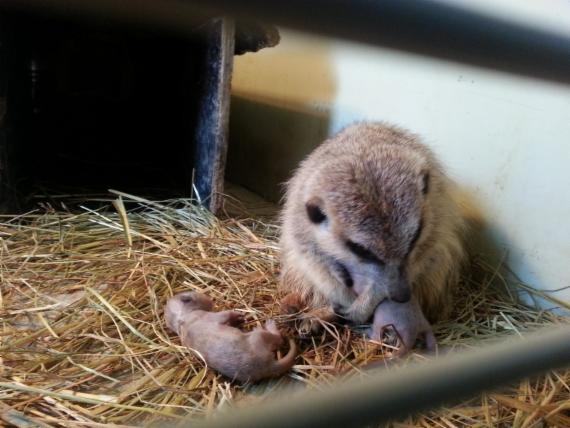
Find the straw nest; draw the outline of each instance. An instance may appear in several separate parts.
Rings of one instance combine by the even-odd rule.
[[[139,425],[158,420],[176,420],[189,415],[200,417],[217,409],[268,398],[278,386],[294,383],[316,389],[371,362],[383,362],[390,356],[393,346],[367,341],[358,330],[329,324],[324,335],[304,340],[296,338],[302,350],[295,367],[285,378],[256,385],[238,385],[209,370],[197,354],[181,346],[177,337],[165,330],[161,311],[167,298],[183,290],[201,290],[214,298],[218,308],[234,308],[250,316],[252,326],[275,317],[283,328],[293,327],[294,319],[279,316],[276,292],[278,267],[277,226],[250,219],[217,219],[185,199],[158,203],[120,194],[108,209],[81,209],[78,213],[44,206],[42,210],[16,217],[4,217],[0,225],[0,422],[17,426],[66,426]],[[540,326],[565,322],[565,318],[519,303],[520,291],[534,296],[539,294],[517,281],[506,281],[503,270],[474,260],[472,273],[464,279],[452,321],[435,327],[439,345],[448,348],[468,348],[509,335],[523,334]],[[394,425],[402,427],[525,426],[570,426],[570,371],[560,371],[469,400],[461,405],[415,416]],[[416,353],[409,360],[427,358]]]

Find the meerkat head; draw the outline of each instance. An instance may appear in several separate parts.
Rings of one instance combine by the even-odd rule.
[[[165,310],[165,319],[167,324],[170,329],[177,333],[179,333],[180,326],[187,314],[194,310],[212,311],[214,305],[212,299],[203,293],[187,291],[176,295],[168,301]]]
[[[401,146],[386,145],[370,151],[369,155],[347,156],[332,160],[318,169],[306,183],[304,196],[305,222],[315,244],[315,252],[338,281],[359,295],[363,290],[372,288],[377,296],[400,302],[408,302],[412,296],[407,272],[412,253],[426,233],[425,220],[431,189],[430,171],[427,160],[415,151]]]

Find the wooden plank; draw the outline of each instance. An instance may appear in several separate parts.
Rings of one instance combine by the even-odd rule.
[[[206,36],[205,45],[204,65],[200,77],[200,85],[197,117],[194,138],[195,145],[194,154],[194,186],[203,204],[215,214],[221,207],[228,140],[228,133],[231,77],[233,68],[235,33],[234,21],[227,18],[221,18],[213,22],[211,29]]]

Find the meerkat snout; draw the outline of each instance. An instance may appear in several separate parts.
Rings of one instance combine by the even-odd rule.
[[[323,262],[327,264],[331,275],[345,287],[344,294],[352,295],[356,302],[352,307],[346,307],[343,315],[356,322],[364,322],[376,305],[386,298],[398,302],[404,303],[410,300],[412,292],[408,279],[407,268],[408,256],[421,235],[423,199],[429,190],[429,177],[424,171],[424,165],[420,164],[402,174],[395,180],[389,180],[376,196],[377,204],[366,200],[361,194],[372,191],[366,187],[370,177],[356,169],[355,165],[347,162],[337,162],[324,169],[324,173],[336,184],[333,190],[328,182],[319,183],[318,192],[309,194],[304,204],[305,210],[306,236],[314,239],[313,250]],[[382,198],[392,193],[391,205],[397,204],[400,212],[396,218],[387,211],[392,207]],[[348,183],[354,187],[349,191],[342,192],[342,183]],[[332,190],[338,192],[339,196],[331,197]],[[364,298],[369,299],[362,308]],[[367,297],[355,299],[362,295]]]

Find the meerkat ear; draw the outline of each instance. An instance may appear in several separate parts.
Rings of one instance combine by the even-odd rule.
[[[422,171],[421,180],[421,184],[420,182],[422,194],[426,195],[427,194],[429,190],[430,178],[430,174],[428,170],[424,170],[426,171]]]
[[[322,199],[315,197],[308,200],[305,205],[308,217],[310,221],[314,224],[320,224],[326,220],[326,215],[321,208],[322,204]]]

